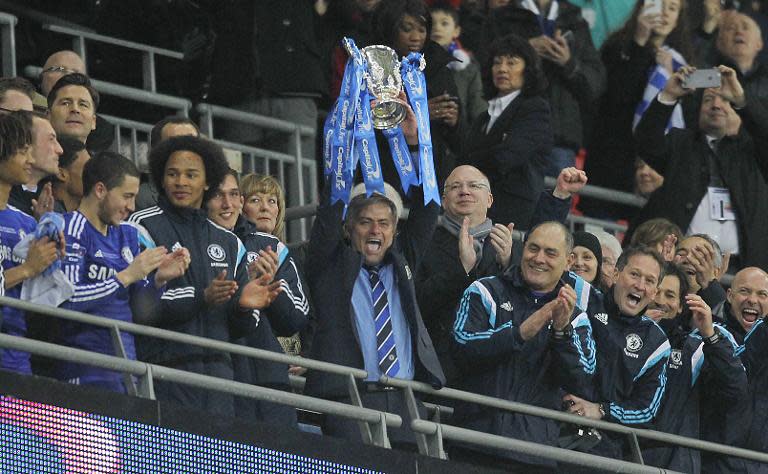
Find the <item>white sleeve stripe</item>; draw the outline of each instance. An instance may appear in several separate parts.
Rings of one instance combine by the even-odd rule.
[[[189,293],[194,294],[195,290],[195,288],[190,286],[191,287],[186,287],[170,289],[164,292],[165,295],[169,295],[171,296],[179,294],[184,294]]]
[[[78,302],[89,301],[97,299],[103,298],[112,294],[118,289],[118,285],[113,285],[108,287],[97,293],[82,294],[74,293],[78,296],[74,296],[69,300],[72,302]]]
[[[98,290],[107,286],[113,285],[118,283],[116,277],[112,277],[108,279],[94,284],[80,285],[76,288],[76,292],[86,292],[96,290]]]
[[[297,297],[293,294],[289,285],[285,280],[281,280],[281,287],[286,294],[292,301],[295,307],[303,313],[308,315],[309,307],[308,302],[304,296]]]
[[[166,295],[161,296],[162,301],[163,300],[173,300],[185,298],[194,298],[194,294],[185,294],[183,295],[170,296]]]
[[[106,285],[101,285],[96,288],[91,288],[83,290],[82,288],[75,287],[74,297],[82,297],[94,295],[102,293],[111,293],[115,291],[119,285],[117,282],[113,282]]]
[[[137,223],[142,219],[156,215],[162,214],[164,212],[158,206],[154,206],[149,208],[136,212],[131,215],[128,220],[131,222]]]
[[[83,216],[82,215],[79,221],[79,224],[76,230],[76,236],[79,240],[80,239],[86,223],[87,219]]]

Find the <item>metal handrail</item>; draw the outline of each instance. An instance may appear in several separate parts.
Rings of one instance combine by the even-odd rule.
[[[286,133],[291,133],[298,131],[303,136],[315,136],[316,130],[312,127],[267,116],[233,109],[218,105],[206,103],[199,103],[195,108],[201,115],[248,123],[256,126]],[[208,136],[213,137],[213,127],[211,122],[204,122],[204,128]]]
[[[239,396],[291,406],[307,410],[335,415],[369,423],[378,423],[383,419],[387,426],[395,428],[402,426],[402,419],[399,415],[347,404],[283,391],[181,370],[139,361],[125,359],[118,357],[10,335],[0,334],[0,347],[20,351],[28,352],[36,355],[128,373],[137,377],[146,377],[150,379],[144,386],[151,387],[153,378]]]
[[[284,164],[293,164],[294,185],[285,190],[290,202],[297,205],[305,205],[307,196],[312,203],[317,195],[316,162],[314,156],[304,156],[302,150],[302,137],[312,137],[316,136],[316,129],[312,127],[267,116],[233,109],[222,106],[206,103],[201,103],[196,106],[196,110],[200,113],[200,123],[201,129],[207,136],[223,145],[266,160],[272,159],[279,162],[278,177],[284,184]],[[214,118],[219,119],[233,121],[283,133],[289,136],[293,153],[291,155],[221,140],[214,136]],[[304,166],[308,167],[309,177],[309,194],[304,191]],[[300,227],[299,238],[303,240],[306,236],[306,226],[302,223]],[[252,167],[255,171],[255,162]]]
[[[586,185],[579,193],[580,195],[625,205],[642,208],[647,203],[647,199],[641,197],[634,194],[620,191],[608,188],[590,185]],[[556,184],[556,179],[549,176],[545,178],[545,185],[553,189]]]
[[[152,92],[156,92],[156,83],[155,56],[162,56],[177,60],[184,60],[184,55],[180,52],[107,36],[80,29],[60,25],[50,24],[45,24],[43,29],[73,37],[73,49],[86,63],[86,53],[85,41],[86,39],[129,49],[142,53],[143,73],[143,79],[144,89]]]
[[[95,89],[101,93],[118,97],[125,99],[152,105],[168,108],[176,111],[181,115],[187,117],[192,107],[191,101],[187,99],[175,96],[145,90],[91,78],[91,82]],[[25,66],[24,73],[27,77],[34,78],[38,77],[42,71],[42,68],[38,66]]]
[[[18,21],[16,16],[6,13],[0,12],[0,40],[2,43],[2,75],[6,77],[12,77],[16,76],[16,61],[15,26]]]
[[[426,383],[382,376],[379,383],[397,388],[409,388],[414,391],[452,400],[474,403],[488,407],[522,414],[550,419],[557,421],[609,431],[625,435],[633,435],[642,438],[677,445],[683,447],[743,458],[761,462],[768,463],[768,454],[719,444],[648,429],[634,428],[616,423],[599,420],[595,420],[569,413],[501,399],[446,387],[437,390]]]
[[[382,376],[380,380],[381,384],[449,399],[479,404],[493,408],[575,424],[700,450],[768,463],[768,454],[733,447],[656,431],[629,427],[600,420],[594,420],[567,413],[463,391],[447,387],[436,389],[426,383]],[[214,350],[233,353],[262,360],[291,364],[358,379],[365,379],[368,373],[364,370],[310,359],[267,351],[127,322],[109,319],[54,307],[38,305],[8,297],[0,297],[0,305],[5,305],[28,311],[110,329],[122,330],[138,335],[158,338]],[[76,359],[87,353],[97,365],[108,369],[130,373],[139,377],[146,377],[149,370],[156,372],[163,378],[182,383],[189,373],[142,362],[123,359],[117,357],[11,336],[0,335],[0,347],[8,347],[29,352],[46,351],[48,355],[82,363]],[[239,394],[240,392],[231,392],[222,383],[230,381],[216,379],[216,390]],[[152,385],[151,380],[142,384],[146,395],[147,387]],[[232,382],[238,384],[238,390],[252,385]],[[206,383],[211,380],[197,378],[198,383]],[[314,404],[309,410],[319,411]],[[415,424],[423,430],[426,425]],[[441,425],[444,432],[447,425]]]
[[[429,435],[436,435],[439,431],[444,438],[478,446],[495,448],[532,456],[542,457],[546,452],[546,458],[562,463],[604,470],[617,473],[640,474],[657,474],[661,473],[674,474],[683,474],[678,472],[605,457],[556,447],[549,446],[481,432],[425,420],[413,420],[410,425],[414,431]]]
[[[351,375],[360,380],[367,378],[367,372],[361,369],[357,369],[335,364],[259,349],[177,332],[123,321],[114,320],[75,311],[54,307],[40,305],[8,297],[0,297],[0,306],[5,305],[22,310],[65,319],[108,329],[113,327],[132,334],[160,339],[197,346],[201,348],[236,354],[274,362],[297,365],[312,369],[343,376]]]

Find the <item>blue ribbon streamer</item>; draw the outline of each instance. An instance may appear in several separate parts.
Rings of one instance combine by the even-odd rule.
[[[331,167],[325,174],[331,176],[331,204],[340,200],[344,202],[345,206],[349,203],[349,199],[353,177],[353,157],[355,118],[364,68],[362,57],[353,40],[345,38],[344,42],[350,57],[347,63],[339,97],[334,107],[333,116],[328,124],[328,129],[324,129],[324,156],[327,152],[325,168]]]
[[[418,165],[413,162],[409,148],[403,133],[401,127],[397,127],[381,130],[386,139],[387,139],[393,160],[400,179],[402,188],[407,195],[411,186],[417,186],[420,184],[418,174]]]
[[[416,116],[419,141],[419,157],[420,179],[424,192],[424,205],[434,201],[437,205],[441,204],[434,164],[427,95],[426,81],[421,66],[423,58],[421,53],[412,52],[404,60],[402,64],[402,80]]]
[[[357,108],[355,132],[355,161],[359,162],[366,190],[367,197],[375,191],[385,195],[384,183],[375,135],[371,120],[371,101],[370,94],[364,82],[361,87],[359,103]]]

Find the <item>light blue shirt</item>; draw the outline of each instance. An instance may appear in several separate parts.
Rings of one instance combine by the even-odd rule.
[[[366,381],[378,381],[382,374],[378,364],[378,357],[373,304],[369,273],[365,268],[361,268],[354,285],[352,296],[352,313],[362,352],[365,370],[370,374]],[[399,291],[395,279],[393,264],[385,264],[379,271],[379,276],[386,290],[397,356],[400,364],[399,370],[395,377],[411,380],[414,378],[414,369],[411,336],[407,322],[401,305]]]

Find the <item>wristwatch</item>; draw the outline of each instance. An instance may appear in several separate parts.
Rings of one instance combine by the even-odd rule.
[[[556,340],[560,340],[567,339],[571,338],[572,334],[572,327],[569,323],[564,329],[560,330],[553,328],[551,330],[551,337]]]
[[[606,416],[606,411],[604,407],[604,403],[600,403],[598,406],[598,409],[601,415],[601,419],[605,418]]]
[[[713,335],[709,337],[702,337],[703,340],[705,344],[710,345],[716,344],[720,339],[720,333],[716,330],[715,330]]]

